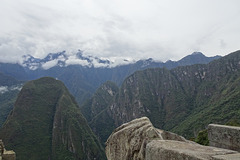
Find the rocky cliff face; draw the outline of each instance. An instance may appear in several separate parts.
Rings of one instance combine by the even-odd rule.
[[[240,50],[210,63],[209,64],[178,67],[171,70],[158,68],[151,69],[147,69],[143,71],[138,71],[126,78],[115,97],[113,103],[108,106],[107,109],[98,114],[94,119],[96,123],[90,126],[94,128],[98,125],[103,126],[104,122],[102,120],[103,118],[116,127],[124,123],[139,117],[146,116],[151,120],[154,126],[164,129],[173,131],[177,133],[188,137],[192,136],[211,122],[225,123],[233,119],[240,119],[239,111],[240,99]],[[106,138],[107,133],[105,133]]]
[[[67,159],[105,159],[104,152],[100,144],[88,125],[86,120],[82,115],[77,104],[66,88],[63,83],[52,78],[45,77],[37,80],[28,82],[23,88],[19,94],[13,110],[0,131],[0,136],[4,141],[7,147],[14,149],[16,152],[19,160],[24,159]]]

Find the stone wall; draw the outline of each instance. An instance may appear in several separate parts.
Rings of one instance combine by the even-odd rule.
[[[228,149],[234,150],[240,152],[240,127],[228,126],[225,125],[209,124],[208,129],[208,133],[209,145],[211,146]]]
[[[5,148],[3,143],[1,139],[0,141],[0,160],[16,160],[16,156],[15,152],[11,150],[7,151]]]

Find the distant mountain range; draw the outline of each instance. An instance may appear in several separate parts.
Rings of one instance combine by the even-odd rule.
[[[151,58],[145,60],[141,60],[136,62],[127,60],[126,59],[122,60],[126,63],[116,64],[112,60],[95,57],[83,55],[83,53],[80,49],[75,55],[68,55],[65,51],[57,53],[52,53],[48,54],[45,58],[42,59],[36,58],[30,55],[27,55],[23,56],[23,63],[21,64],[25,69],[32,70],[42,69],[47,70],[53,67],[66,67],[70,65],[78,65],[91,68],[112,68],[123,65],[127,65],[137,63],[135,64],[142,63],[141,67],[143,68],[149,65],[157,65],[168,68],[173,68],[179,66],[196,64],[201,63],[199,64],[208,63],[211,61],[215,59],[220,58],[220,56],[208,57],[207,57],[200,52],[195,52],[190,55],[187,56],[178,61],[172,61],[170,60],[166,62],[162,62],[156,61]]]
[[[23,56],[23,61],[22,66],[31,70],[41,69],[45,69],[45,70],[56,66],[61,67],[66,67],[70,65],[77,65],[89,67],[96,67],[94,68],[103,67],[111,67],[115,64],[109,60],[91,56],[84,56],[82,51],[80,50],[74,55],[67,55],[65,51],[57,53],[52,53],[48,54],[45,58],[42,59],[36,58],[30,55],[27,55]]]
[[[211,57],[207,57],[200,52],[196,52],[192,54],[185,57],[178,61],[157,62],[152,59],[142,60],[132,63],[127,62],[123,65],[111,67],[112,62],[108,60],[101,59],[96,57],[88,56],[84,56],[79,49],[79,52],[73,56],[67,56],[64,51],[57,53],[51,53],[42,59],[35,58],[29,55],[24,57],[24,60],[22,64],[18,64],[0,63],[0,71],[6,75],[11,76],[19,80],[33,80],[41,77],[48,76],[53,77],[62,81],[63,81],[73,95],[75,96],[78,103],[81,104],[93,94],[100,85],[108,80],[115,82],[118,85],[120,85],[126,77],[139,70],[143,70],[149,68],[159,68],[165,67],[169,69],[181,66],[196,64],[204,64],[208,63],[213,60],[220,58],[220,56]]]

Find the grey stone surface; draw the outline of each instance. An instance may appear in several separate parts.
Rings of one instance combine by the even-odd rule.
[[[240,152],[240,127],[236,127],[230,126],[213,124],[209,124],[208,129],[208,133],[209,145],[211,146],[228,149],[235,150],[239,152]]]
[[[240,160],[240,153],[235,153],[237,154],[233,154],[221,155],[213,156],[213,160]]]
[[[198,144],[182,142],[183,141],[163,140],[154,140],[150,142],[149,142],[146,147],[146,160],[209,160],[213,159],[213,156],[218,155],[234,154],[238,152],[230,150],[229,150],[212,147],[203,146]],[[217,160],[219,159],[214,159]]]
[[[152,140],[155,139],[169,139],[182,141],[186,142],[190,142],[184,138],[173,133],[169,132],[165,132],[165,131],[154,128],[152,124],[148,118],[146,117],[141,117],[143,118],[136,119],[130,122],[126,123],[115,129],[113,133],[111,134],[106,143],[106,153],[108,160],[124,160],[128,159],[139,160],[144,160],[145,158],[145,152],[146,144]]]
[[[147,117],[141,117],[143,118],[136,119],[130,122],[126,123],[115,129],[108,139],[106,143],[106,153],[108,160],[240,160],[240,153],[236,151],[226,149],[207,146],[203,146],[191,141],[186,140],[185,138],[176,134],[155,128]],[[235,127],[225,127],[218,129],[218,125],[217,131],[222,131],[217,135],[221,135],[223,133],[227,134],[232,134],[236,136],[237,132],[235,134]],[[217,127],[214,124],[213,128],[209,127],[210,131],[212,131],[215,135],[216,130],[213,130]],[[218,139],[224,137],[219,136]],[[229,133],[229,129],[231,132]],[[234,129],[234,131],[231,130]]]

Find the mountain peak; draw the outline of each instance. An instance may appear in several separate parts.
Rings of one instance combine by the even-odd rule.
[[[201,55],[206,56],[201,52],[194,52],[190,55]]]
[[[114,57],[106,58],[102,57],[100,58],[96,56],[87,55],[81,50],[79,50],[75,53],[68,53],[65,51],[60,52],[56,53],[50,53],[45,57],[43,59],[32,57],[34,56],[28,55],[23,56],[23,61],[22,66],[26,68],[26,69],[33,70],[40,69],[47,70],[53,67],[66,67],[70,65],[77,65],[89,68],[111,68],[116,67],[122,65],[126,65],[130,64],[134,62],[141,64],[141,68],[147,68],[145,67],[150,66],[153,64],[156,66],[158,63],[162,65],[166,65],[163,62],[159,61],[155,61],[153,58],[143,59],[136,61],[129,59],[126,57],[119,58]],[[206,57],[203,53],[199,52],[193,52],[193,53],[185,57],[178,61],[169,61],[165,62],[169,65],[171,63],[178,63],[181,65],[188,65],[198,63],[207,63],[211,61],[213,57]],[[173,68],[175,65],[171,64]],[[218,58],[220,57],[214,57],[216,58],[214,59]],[[211,59],[210,61],[206,59]]]
[[[44,77],[37,80],[27,82],[24,86],[19,94],[14,106],[12,113],[8,116],[7,120],[0,131],[0,137],[5,141],[5,145],[14,149],[17,153],[18,159],[62,159],[63,157],[66,159],[103,159],[104,155],[104,152],[99,142],[88,125],[72,95],[68,91],[62,82],[49,77]]]

